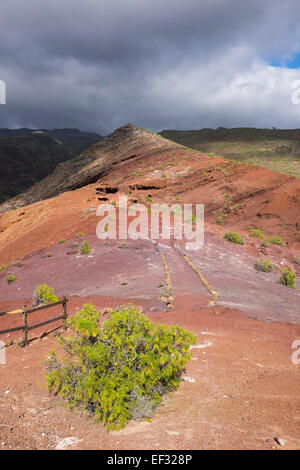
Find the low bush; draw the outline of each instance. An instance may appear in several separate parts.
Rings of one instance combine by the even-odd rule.
[[[278,245],[283,245],[283,241],[281,237],[276,235],[274,235],[268,238],[268,239],[270,243]]]
[[[87,240],[85,240],[82,244],[80,250],[80,254],[86,254],[90,253],[91,250],[89,245],[89,241]]]
[[[256,261],[255,266],[255,268],[259,271],[264,272],[268,272],[273,271],[274,268],[272,264],[269,259],[266,259],[260,258]]]
[[[243,237],[238,234],[239,233],[233,232],[227,232],[224,234],[224,238],[225,240],[235,244],[243,245],[244,243]]]
[[[64,398],[71,409],[78,408],[86,410],[100,420],[107,429],[120,429],[131,419],[139,420],[151,417],[156,407],[161,401],[164,394],[178,387],[181,373],[186,363],[191,357],[189,346],[196,342],[193,334],[177,326],[154,325],[133,305],[122,306],[111,311],[110,317],[99,326],[99,314],[95,306],[86,304],[68,323],[74,329],[74,335],[67,338],[60,338],[60,342],[68,356],[60,362],[52,350],[46,364],[48,389]]]
[[[291,288],[295,288],[295,281],[296,273],[292,270],[287,269],[289,268],[284,268],[280,271],[281,273],[281,275],[279,279],[279,283],[283,285]]]
[[[3,264],[0,268],[0,272],[6,271],[8,267],[6,264]]]
[[[264,236],[259,228],[254,228],[256,229],[250,229],[250,236],[256,238],[264,239]]]
[[[37,306],[41,304],[49,304],[54,303],[59,301],[59,299],[54,293],[54,289],[48,285],[46,284],[42,284],[37,287],[37,288],[35,293],[33,302],[33,306]]]
[[[6,279],[6,280],[8,284],[12,284],[16,282],[17,278],[14,274],[9,274]]]

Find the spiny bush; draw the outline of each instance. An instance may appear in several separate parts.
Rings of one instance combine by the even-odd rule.
[[[255,266],[255,268],[259,271],[264,272],[268,272],[273,271],[274,268],[272,264],[269,259],[266,259],[260,258],[256,261]]]
[[[139,420],[151,417],[156,407],[161,401],[164,394],[178,387],[181,373],[186,363],[191,357],[189,346],[195,343],[195,335],[177,326],[154,325],[133,305],[121,306],[111,311],[110,316],[100,327],[99,322],[99,313],[94,305],[87,304],[67,323],[74,329],[74,335],[67,338],[60,338],[60,342],[68,356],[61,363],[52,350],[46,364],[48,389],[64,398],[71,409],[78,408],[86,410],[100,420],[107,429],[120,429],[131,419]]]
[[[279,283],[291,288],[295,288],[295,279],[296,275],[295,271],[291,270],[287,269],[289,268],[284,268],[280,271],[281,273],[281,275],[279,279]]]
[[[33,302],[33,306],[36,306],[42,304],[49,304],[54,303],[59,301],[59,299],[54,293],[54,289],[48,285],[46,284],[42,284],[37,287],[34,298]]]
[[[269,237],[269,239],[268,239],[270,243],[278,245],[283,245],[283,241],[281,237],[276,235],[272,235],[274,236]]]
[[[80,250],[80,254],[86,254],[90,253],[91,250],[89,245],[89,241],[87,240],[85,240],[82,244]]]
[[[6,280],[8,284],[12,284],[16,282],[17,278],[14,274],[9,274],[6,279]]]
[[[243,237],[238,234],[239,233],[233,232],[226,232],[224,235],[224,239],[232,243],[243,245],[244,243]]]
[[[259,228],[254,228],[256,229],[250,229],[250,236],[256,238],[264,239],[264,235],[263,234]]]
[[[264,240],[261,242],[261,246],[264,247],[268,247],[269,245],[269,241],[268,240]]]
[[[0,268],[0,272],[6,271],[8,267],[6,264],[3,264]]]

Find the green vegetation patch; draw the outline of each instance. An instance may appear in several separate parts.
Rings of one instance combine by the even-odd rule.
[[[82,244],[80,248],[80,254],[87,254],[91,252],[90,245],[89,246],[89,241],[87,240],[85,240]]]
[[[261,233],[261,229],[257,228],[253,228],[251,229],[250,230],[250,236],[254,238],[257,238],[264,239],[264,236],[262,232]]]
[[[291,270],[287,269],[289,268],[284,268],[280,271],[281,273],[281,275],[279,279],[279,283],[287,287],[293,288],[297,288],[295,286],[295,281],[296,275],[295,271]]]
[[[277,245],[283,245],[283,241],[281,237],[276,235],[274,235],[268,238],[268,239],[270,243]]]
[[[131,418],[138,421],[150,418],[166,393],[176,389],[180,382],[180,375],[187,361],[191,358],[189,347],[196,342],[193,334],[177,326],[153,325],[140,311],[135,305],[128,305],[112,310],[109,318],[100,327],[99,322],[99,314],[95,306],[86,303],[76,315],[68,320],[68,324],[73,328],[74,335],[65,339],[61,338],[60,343],[67,354],[66,358],[60,362],[52,350],[46,364],[48,389],[64,398],[71,409],[79,408],[87,411],[100,420],[107,429],[121,429]]]
[[[224,234],[224,238],[225,240],[235,244],[243,245],[244,244],[244,240],[242,236],[235,232],[227,232]]]
[[[255,267],[258,271],[265,272],[269,272],[273,271],[274,268],[272,264],[269,259],[265,258],[266,259],[260,258],[256,261],[255,266]]]
[[[12,284],[16,282],[17,281],[17,277],[13,274],[9,274],[6,279],[6,280],[8,284]]]
[[[42,304],[49,304],[54,303],[59,301],[59,299],[54,293],[54,289],[48,285],[46,284],[42,284],[37,287],[34,298],[33,305],[36,306]]]

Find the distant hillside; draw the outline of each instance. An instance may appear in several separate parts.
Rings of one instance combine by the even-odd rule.
[[[127,124],[96,143],[74,158],[59,164],[54,171],[41,181],[22,193],[1,205],[0,212],[6,211],[42,200],[48,198],[53,197],[65,191],[79,188],[96,181],[108,174],[114,166],[121,165],[130,160],[138,161],[145,156],[145,152],[160,152],[164,149],[168,149],[179,148],[178,144],[169,141],[156,134],[130,124]]]
[[[14,130],[6,129],[0,129],[0,162],[1,168],[0,191],[0,203],[20,193],[45,177],[55,169],[56,165],[71,159],[102,138],[100,135],[96,134],[82,132],[76,129],[55,129],[51,131],[24,129],[18,129]]]
[[[200,150],[206,153],[210,153],[244,163],[250,163],[275,171],[291,175],[300,178],[300,129],[285,130],[273,129],[239,128],[227,129],[222,127],[217,129],[205,129],[184,131],[172,130],[164,130],[160,134],[169,139],[186,146]]]

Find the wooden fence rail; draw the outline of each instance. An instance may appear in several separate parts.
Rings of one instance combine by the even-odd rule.
[[[65,295],[62,300],[57,302],[33,308],[28,310],[26,304],[19,312],[22,313],[23,319],[23,325],[18,327],[11,328],[4,330],[0,330],[0,335],[17,331],[23,330],[23,344],[24,346],[28,345],[28,332],[39,327],[55,322],[59,320],[63,320],[63,328],[66,329],[67,311],[67,304],[68,300]],[[42,322],[31,326],[28,325],[28,320],[27,318],[29,314],[42,310],[53,307],[58,305],[62,305],[63,309],[63,313],[61,316],[48,320]],[[4,316],[9,314],[13,312],[1,312],[0,316]],[[19,313],[17,311],[14,313]]]

